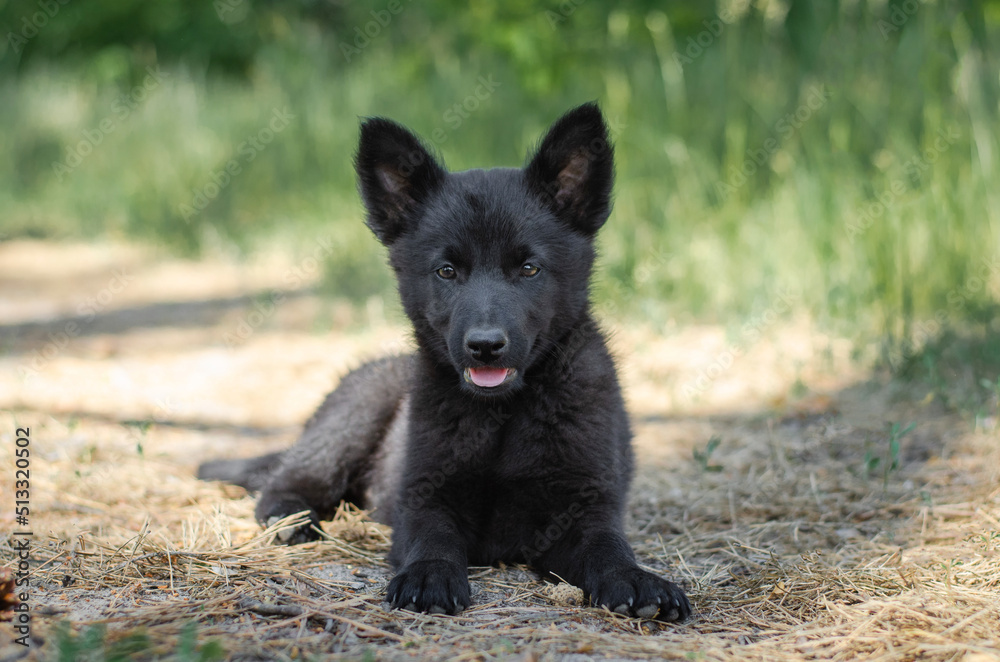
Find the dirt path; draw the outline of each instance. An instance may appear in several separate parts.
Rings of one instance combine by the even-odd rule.
[[[191,637],[184,624],[197,622],[197,647],[214,640],[231,659],[288,659],[331,654],[372,659],[869,659],[1000,660],[1000,440],[996,429],[974,431],[968,421],[929,400],[874,381],[849,360],[851,344],[814,332],[806,322],[770,322],[754,342],[717,327],[651,329],[640,324],[609,322],[634,418],[640,470],[633,488],[629,532],[642,563],[686,583],[698,610],[693,620],[677,627],[621,618],[579,606],[576,591],[545,585],[520,568],[472,570],[474,608],[455,618],[385,611],[380,600],[389,575],[383,561],[389,531],[348,510],[325,528],[332,539],[292,549],[272,546],[252,520],[252,500],[238,489],[194,481],[193,468],[205,458],[256,454],[285,446],[337,377],[367,358],[407,348],[405,325],[375,301],[360,310],[302,292],[288,293],[274,306],[269,293],[302,265],[275,256],[244,265],[164,259],[130,246],[66,246],[18,242],[0,245],[0,430],[2,565],[16,567],[19,526],[12,510],[15,428],[30,427],[31,645],[27,649],[0,638],[0,659],[50,659],[61,638],[65,650],[95,623],[106,624],[106,646],[133,644],[147,657],[175,650]],[[915,426],[893,445],[890,425]],[[57,633],[64,619],[75,624],[71,635]]]

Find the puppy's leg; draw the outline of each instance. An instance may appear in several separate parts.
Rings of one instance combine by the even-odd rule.
[[[296,512],[309,511],[309,523],[281,535],[283,542],[294,544],[318,538],[317,528],[320,520],[332,516],[341,500],[347,498],[364,507],[365,488],[384,437],[399,409],[409,385],[410,357],[392,357],[367,364],[347,375],[335,391],[330,394],[306,426],[297,444],[284,453],[280,464],[262,490],[255,511],[256,519],[265,526]]]
[[[403,523],[394,530],[392,552],[389,560],[400,569],[387,587],[387,600],[392,608],[402,608],[413,611],[437,614],[455,614],[467,608],[471,602],[471,593],[467,573],[468,562],[464,537],[450,509],[424,505],[416,512],[410,512],[404,515]]]
[[[572,530],[559,540],[535,564],[539,569],[552,573],[581,588],[593,605],[605,607],[624,615],[668,621],[682,621],[691,614],[690,602],[682,589],[675,584],[638,567],[634,554],[614,516],[609,513],[587,512],[575,523]]]

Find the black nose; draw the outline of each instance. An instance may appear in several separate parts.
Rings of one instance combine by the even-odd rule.
[[[498,328],[476,328],[468,331],[465,338],[467,351],[470,356],[481,361],[488,361],[500,358],[505,352],[507,341],[507,337],[503,330]]]

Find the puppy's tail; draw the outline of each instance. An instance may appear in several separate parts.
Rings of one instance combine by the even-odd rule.
[[[198,467],[197,477],[202,480],[213,480],[226,482],[241,486],[250,491],[259,491],[264,487],[273,473],[279,465],[283,452],[278,452],[254,458],[238,460],[215,460],[203,463]]]

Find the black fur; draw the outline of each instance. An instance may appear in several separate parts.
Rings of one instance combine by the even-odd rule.
[[[594,256],[593,237],[609,216],[614,159],[603,116],[594,104],[572,110],[554,124],[525,168],[448,173],[408,130],[386,119],[364,121],[356,164],[369,227],[388,248],[404,309],[412,321],[418,348],[414,356],[382,359],[349,374],[309,421],[297,445],[277,458],[203,464],[198,475],[262,489],[256,512],[262,524],[307,509],[314,524],[331,515],[342,498],[357,503],[394,528],[390,562],[398,571],[387,590],[390,605],[418,611],[456,613],[471,604],[466,566],[522,562],[581,587],[593,603],[635,616],[680,620],[691,612],[681,588],[638,567],[623,532],[623,517],[633,466],[631,434],[612,359],[589,309],[588,285]],[[288,535],[289,543],[316,537],[306,525]],[[491,373],[505,380],[497,386],[484,382]]]

